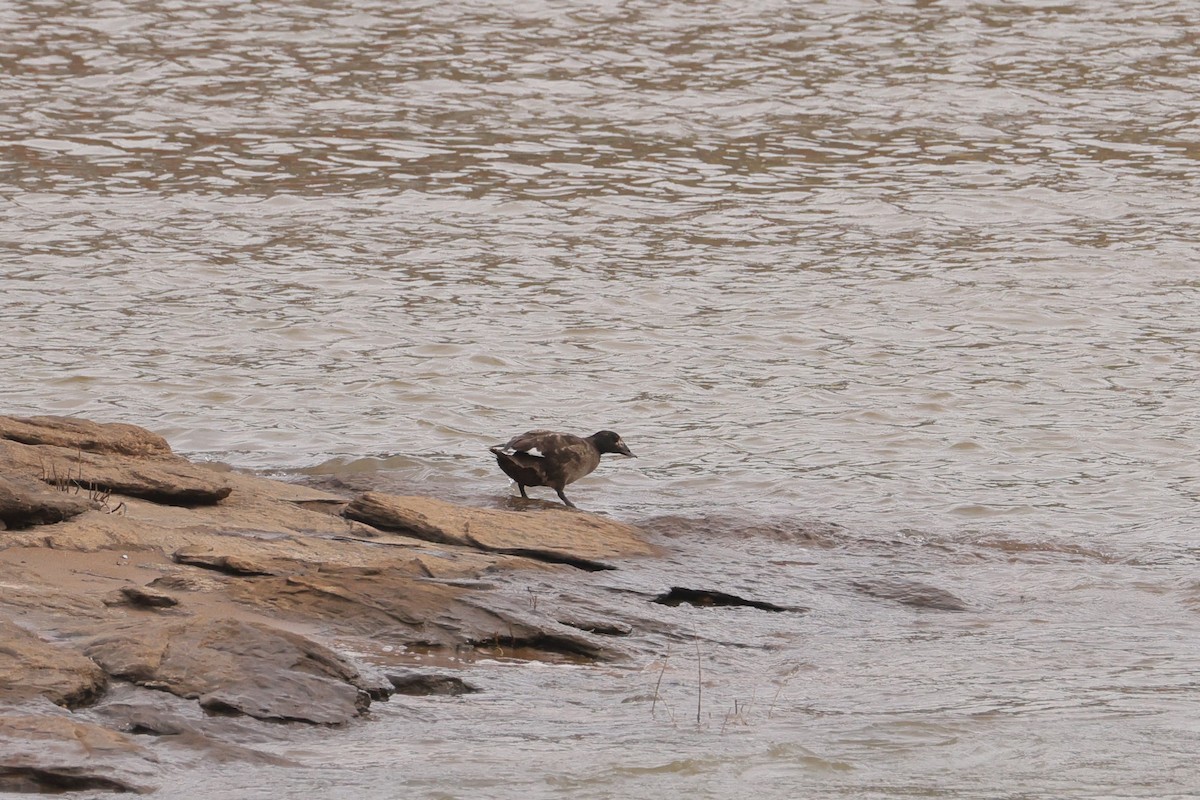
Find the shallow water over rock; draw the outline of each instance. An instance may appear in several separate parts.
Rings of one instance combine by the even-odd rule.
[[[929,796],[983,798],[1001,793],[1091,798],[1124,786],[1154,786],[1156,794],[1186,796],[1195,787],[1190,743],[1194,741],[1194,639],[1180,635],[1180,593],[1168,590],[1162,581],[1182,583],[1188,570],[1151,568],[1076,556],[1054,560],[996,557],[979,548],[948,549],[920,541],[812,543],[745,540],[698,524],[680,534],[711,537],[701,546],[682,541],[674,557],[623,565],[619,570],[509,587],[514,603],[544,610],[565,595],[585,608],[593,604],[632,629],[615,640],[626,658],[604,666],[519,662],[520,653],[497,647],[491,660],[415,659],[416,666],[467,679],[480,692],[454,697],[398,697],[372,706],[369,719],[331,738],[302,730],[267,750],[308,766],[308,770],[279,770],[273,790],[335,785],[374,798],[393,796],[397,784],[419,797],[452,797],[469,790],[507,797],[611,797],[650,792],[730,798],[753,784],[768,798],[810,791],[840,797]],[[674,582],[713,587],[801,612],[793,613],[729,606],[660,605],[655,598]],[[212,797],[237,797],[255,778],[234,767],[209,785]]]
[[[1200,792],[1193,772],[1200,474],[1197,470],[1198,251],[1195,6],[1184,2],[1022,3],[622,3],[585,7],[537,3],[142,3],[27,4],[2,15],[0,154],[8,189],[0,199],[1,412],[58,413],[147,425],[188,455],[372,489],[499,505],[507,488],[485,448],[530,427],[620,431],[640,459],[608,461],[570,492],[580,507],[653,528],[670,549],[654,567],[588,573],[579,591],[618,592],[646,616],[694,630],[687,642],[651,631],[619,668],[506,664],[470,674],[485,691],[464,697],[395,699],[342,736],[319,733],[279,754],[310,769],[271,768],[269,796],[348,786],[364,797],[447,796],[469,789],[490,796],[730,795],[749,784],[847,797],[1168,794]],[[675,585],[809,610],[801,614],[649,603]],[[258,767],[203,784],[210,797],[248,797],[265,773]]]

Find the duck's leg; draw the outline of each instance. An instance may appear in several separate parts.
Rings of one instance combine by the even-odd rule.
[[[577,508],[565,495],[562,489],[556,489],[557,494],[564,504],[568,507],[573,508]]]
[[[529,499],[526,493],[525,486],[522,484],[518,483],[518,487],[522,498]]]

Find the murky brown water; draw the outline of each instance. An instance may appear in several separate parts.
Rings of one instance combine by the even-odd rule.
[[[372,473],[458,499],[493,498],[507,489],[483,448],[531,426],[619,430],[641,458],[607,464],[571,495],[581,506],[637,521],[678,515],[674,569],[695,581],[813,609],[806,615],[658,608],[701,641],[709,716],[694,724],[695,643],[646,640],[637,663],[617,669],[518,666],[487,673],[489,693],[469,702],[393,702],[346,736],[314,732],[307,771],[274,770],[262,795],[352,787],[363,797],[614,797],[814,793],[829,797],[1196,796],[1200,657],[1196,358],[1200,355],[1199,6],[1186,2],[485,3],[323,3],[34,2],[0,8],[0,322],[0,402],[7,413],[66,413],[149,425],[185,452],[249,467],[340,474]],[[965,613],[916,608],[862,588],[874,581],[919,583],[961,597]],[[795,516],[844,526],[827,542],[786,535]],[[207,783],[210,797],[238,797],[267,771]],[[663,691],[674,717],[646,703],[670,647]],[[736,534],[702,520],[732,515],[746,521]],[[670,580],[636,572],[603,581]]]

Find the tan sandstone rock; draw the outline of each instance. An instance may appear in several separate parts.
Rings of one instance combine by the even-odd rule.
[[[107,684],[107,675],[94,661],[69,648],[45,641],[7,620],[0,618],[0,697],[10,700],[20,700],[40,695],[61,706],[74,707],[92,702],[102,694]]]
[[[458,506],[432,498],[390,495],[372,492],[357,497],[346,507],[345,516],[383,529],[425,540],[560,563],[574,564],[587,569],[607,569],[602,559],[649,555],[654,552],[636,528],[599,516],[568,510],[548,510],[526,513]]]
[[[191,464],[180,457],[168,455],[152,459],[139,459],[108,453],[48,445],[28,445],[9,440],[0,440],[0,472],[25,471],[48,484],[96,500],[99,496],[111,493],[143,498],[159,503],[188,506],[216,503],[228,496],[232,488],[217,473]]]
[[[0,438],[28,445],[47,445],[90,452],[142,457],[171,455],[171,448],[164,438],[143,428],[123,423],[97,423],[72,417],[46,416],[19,418],[0,416]]]
[[[20,475],[0,476],[0,524],[10,529],[23,529],[38,525],[54,524],[78,515],[99,505],[85,497],[74,496],[48,487],[42,482]]]

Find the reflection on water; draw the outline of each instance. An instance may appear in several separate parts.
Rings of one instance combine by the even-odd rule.
[[[683,739],[659,762],[637,757],[680,730],[581,714],[586,731],[618,729],[603,767],[530,778],[541,792],[603,795],[614,785],[696,789],[699,776],[772,781],[800,762],[834,790],[969,795],[971,765],[994,777],[996,791],[1080,792],[1139,780],[1117,753],[1155,740],[1161,786],[1185,792],[1174,766],[1190,734],[1170,716],[1188,696],[1177,677],[1197,665],[1164,631],[1196,631],[1193,532],[1197,524],[1196,363],[1199,217],[1195,202],[1198,7],[1183,2],[1029,3],[557,3],[102,2],[25,4],[2,11],[0,301],[5,412],[77,414],[149,425],[186,452],[250,467],[363,472],[456,498],[492,502],[507,488],[483,448],[530,427],[620,430],[640,460],[601,468],[574,492],[581,506],[634,519],[742,514],[761,531],[725,553],[725,581],[749,580],[762,565],[744,554],[834,566],[851,577],[915,578],[948,591],[977,587],[969,612],[923,616],[827,584],[832,606],[806,594],[804,634],[779,633],[779,664],[806,664],[809,693],[738,737]],[[841,525],[849,537],[818,549],[767,532],[795,515]],[[1026,698],[1021,721],[983,726],[1012,712],[986,700],[996,691]],[[897,771],[890,788],[853,778],[867,761]],[[844,690],[871,713],[845,717],[821,704]],[[769,670],[737,661],[713,644],[714,674]],[[953,769],[911,756],[953,738]],[[718,555],[681,539],[681,569]],[[574,762],[577,746],[537,728],[539,741]],[[762,579],[777,591],[812,577],[783,569]],[[757,737],[729,763],[703,754]],[[903,706],[913,692],[939,696],[944,706]],[[579,692],[591,673],[570,670],[557,680]],[[1144,675],[1147,685],[1128,692],[1114,675]],[[845,649],[870,640],[878,664]],[[921,544],[920,555],[895,556],[895,541]],[[546,678],[514,670],[511,687]],[[845,674],[851,688],[812,675]],[[896,676],[926,675],[918,689]]]

